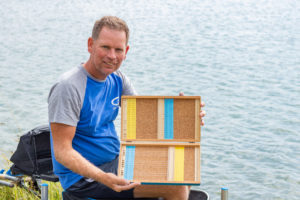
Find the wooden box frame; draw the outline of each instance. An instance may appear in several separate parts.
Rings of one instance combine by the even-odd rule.
[[[200,143],[201,137],[200,118],[199,114],[201,109],[200,104],[201,100],[201,96],[122,96],[121,103],[122,107],[121,114],[121,146],[120,151],[118,176],[126,179],[130,181],[137,181],[143,184],[167,184],[190,185],[200,185]]]

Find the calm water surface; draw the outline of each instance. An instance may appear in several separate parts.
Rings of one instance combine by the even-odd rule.
[[[177,95],[181,90],[187,95],[201,95],[206,104],[206,125],[202,128],[201,188],[207,191],[213,199],[220,199],[220,187],[229,187],[229,199],[283,199],[296,200],[300,199],[300,37],[300,2],[296,0],[224,0],[181,1],[171,0],[161,1],[157,0],[123,1],[100,0],[96,1],[32,1],[2,0],[0,4],[0,69],[0,144],[1,154],[8,157],[16,147],[19,136],[36,126],[47,123],[47,96],[50,88],[60,74],[87,60],[88,56],[86,45],[94,21],[104,15],[116,15],[126,20],[131,30],[130,49],[122,69],[132,80],[140,95]],[[115,125],[120,128],[119,119]],[[2,158],[1,164],[6,165]]]

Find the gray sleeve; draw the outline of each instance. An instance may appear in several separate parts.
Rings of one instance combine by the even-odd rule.
[[[80,93],[73,84],[68,84],[68,82],[63,82],[63,81],[56,84],[52,87],[48,97],[48,111],[49,123],[60,123],[72,126],[77,126],[77,124],[79,120],[82,102]]]
[[[120,71],[119,70],[115,72],[116,74],[122,78],[123,86],[123,88],[122,95],[137,95],[137,93],[133,85],[128,77]]]

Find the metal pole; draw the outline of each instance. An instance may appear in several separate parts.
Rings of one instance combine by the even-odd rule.
[[[2,185],[10,187],[14,187],[14,184],[9,182],[3,181],[0,180],[0,187]]]
[[[19,180],[19,178],[17,177],[12,176],[4,174],[0,174],[0,179],[9,180],[13,181],[14,182],[18,182]]]
[[[221,188],[221,200],[228,200],[228,188],[223,188],[225,187]]]
[[[48,200],[48,184],[44,183],[42,184],[41,185],[41,200]]]

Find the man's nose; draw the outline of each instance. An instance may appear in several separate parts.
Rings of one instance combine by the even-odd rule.
[[[116,57],[116,53],[114,49],[110,49],[107,56],[111,59],[115,59]]]

